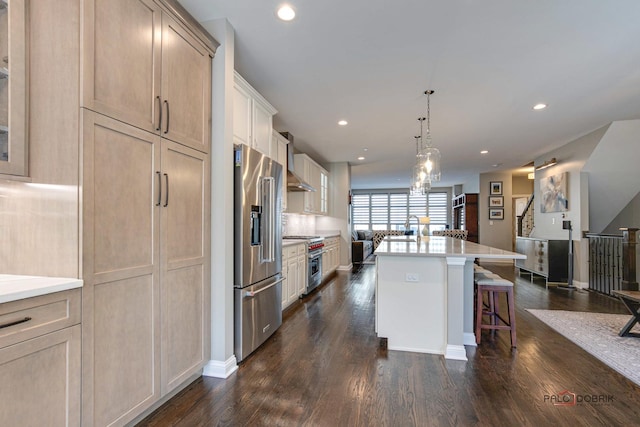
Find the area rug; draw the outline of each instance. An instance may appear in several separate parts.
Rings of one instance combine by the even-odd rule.
[[[526,309],[532,314],[545,323],[592,355],[640,386],[640,337],[629,336],[619,338],[618,333],[631,317],[632,315],[582,312],[555,310]],[[640,334],[640,328],[637,324],[631,332]]]

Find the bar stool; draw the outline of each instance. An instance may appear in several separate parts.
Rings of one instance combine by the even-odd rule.
[[[476,343],[480,345],[481,339],[481,330],[484,329],[494,330],[505,329],[510,331],[511,347],[516,347],[516,333],[515,310],[513,287],[513,283],[496,275],[486,275],[489,277],[480,277],[476,280],[477,288],[477,294],[475,312],[475,329]],[[507,298],[508,314],[508,321],[503,318],[499,313],[498,302],[500,293],[505,293]],[[483,296],[486,291],[488,298],[488,303],[486,307],[483,303]],[[482,323],[483,316],[489,316],[490,323]]]

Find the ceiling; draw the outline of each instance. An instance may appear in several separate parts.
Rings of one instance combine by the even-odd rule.
[[[522,166],[547,152],[612,121],[640,118],[640,0],[561,0],[516,1],[510,0],[289,0],[297,15],[293,21],[283,22],[276,17],[276,8],[284,2],[276,0],[180,0],[181,4],[200,22],[226,17],[235,30],[235,69],[279,111],[274,118],[274,128],[294,134],[296,147],[321,162],[351,162],[353,188],[373,188],[408,187],[415,153],[415,137],[420,131],[417,118],[426,115],[426,89],[436,90],[431,97],[431,130],[434,145],[442,152],[442,187],[476,181],[479,173],[511,170]],[[549,105],[545,110],[533,111],[533,105],[541,102]],[[348,126],[337,126],[341,118],[349,122]]]

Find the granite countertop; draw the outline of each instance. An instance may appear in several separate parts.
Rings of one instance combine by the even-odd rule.
[[[478,258],[509,259],[526,259],[526,255],[512,252],[451,237],[437,236],[422,237],[418,243],[415,236],[390,236],[382,240],[374,253],[379,256],[400,256],[451,257]]]
[[[4,303],[32,297],[39,296],[71,289],[79,288],[83,286],[83,281],[79,279],[54,277],[15,275],[0,274],[0,303]]]

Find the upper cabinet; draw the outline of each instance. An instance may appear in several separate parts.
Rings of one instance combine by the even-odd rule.
[[[28,172],[28,156],[26,93],[26,63],[29,26],[28,8],[26,6],[27,0],[0,0],[0,174],[11,176],[26,176]]]
[[[208,152],[210,143],[211,75],[211,57],[215,47],[206,45],[188,29],[166,12],[160,4],[150,0],[86,0],[84,11],[84,69],[83,106],[95,111],[203,152]]]
[[[235,71],[234,78],[233,125],[234,135],[234,143],[247,145],[257,150],[266,155],[276,159],[278,153],[271,153],[272,123],[272,117],[278,111]]]
[[[328,215],[329,179],[329,173],[306,154],[295,154],[295,169],[298,174],[316,190],[315,192],[289,192],[288,197],[288,212],[295,213],[302,213],[324,215]]]

